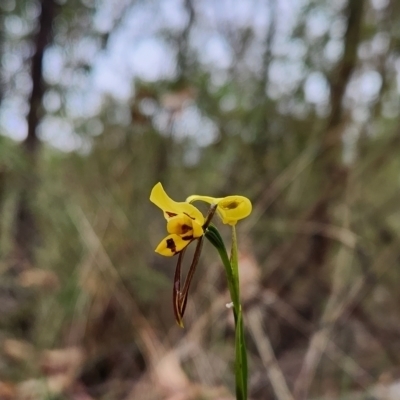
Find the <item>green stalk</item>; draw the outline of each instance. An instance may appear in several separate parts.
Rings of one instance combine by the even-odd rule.
[[[215,226],[210,225],[207,230],[205,236],[214,246],[218,252],[225,269],[230,293],[233,304],[233,310],[235,322],[235,369],[236,391],[236,396],[237,400],[247,400],[247,378],[248,372],[246,347],[245,343],[242,310],[240,302],[239,281],[238,264],[236,231],[234,225],[232,228],[232,240],[231,257],[229,258],[222,238]]]
[[[235,326],[237,319],[237,311],[239,308],[240,303],[239,301],[238,292],[235,287],[232,267],[227,253],[225,245],[221,236],[218,230],[214,225],[210,225],[207,230],[205,234],[206,237],[217,250],[220,256],[222,262],[224,266],[227,278],[229,292],[234,306],[233,309],[235,320]]]
[[[232,242],[230,262],[232,269],[232,273],[234,281],[233,284],[238,297],[237,319],[235,329],[235,358],[236,393],[237,399],[243,400],[247,400],[247,378],[248,374],[247,355],[246,345],[245,341],[242,308],[240,302],[239,273],[238,262],[237,238],[235,226],[233,224],[232,229]]]

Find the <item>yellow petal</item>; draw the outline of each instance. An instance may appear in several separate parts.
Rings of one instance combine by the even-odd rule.
[[[208,196],[194,195],[190,195],[186,200],[186,202],[191,203],[195,201],[202,201],[211,204],[216,204],[221,200],[223,199],[219,198],[216,198]]]
[[[201,237],[204,233],[202,226],[197,222],[184,214],[181,214],[176,216],[169,218],[167,222],[167,229],[168,233],[172,234],[176,234],[187,240],[192,240],[190,239]]]
[[[235,225],[237,221],[246,217],[250,214],[252,210],[252,206],[250,200],[243,196],[234,195],[223,198],[216,198],[208,196],[192,195],[185,200],[190,203],[196,201],[203,201],[210,204],[218,204],[217,212],[221,218],[224,224]]]
[[[204,216],[197,208],[192,205],[185,202],[176,202],[169,197],[164,190],[161,183],[157,183],[153,188],[151,192],[150,199],[154,204],[164,211],[164,215],[166,219],[173,217],[180,214],[185,214],[194,220],[196,220],[201,226],[204,222]]]
[[[196,221],[194,221],[192,222],[193,232],[193,236],[194,238],[198,238],[202,236],[204,234],[204,230],[203,229],[202,224],[200,224]]]
[[[252,209],[252,205],[249,199],[243,196],[231,195],[233,196],[228,196],[220,200],[218,203],[217,211],[221,218],[224,224],[235,225],[238,220],[245,218],[251,213]]]
[[[191,241],[192,240],[185,240],[181,237],[175,234],[171,234],[164,238],[159,244],[155,250],[155,252],[156,252],[164,256],[173,256],[183,250]]]

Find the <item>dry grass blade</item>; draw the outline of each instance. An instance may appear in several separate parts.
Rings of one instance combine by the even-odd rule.
[[[375,379],[352,358],[346,354],[331,340],[330,340],[326,348],[327,356],[356,382],[365,389],[370,385],[374,383]],[[266,291],[263,297],[265,304],[286,321],[296,328],[306,336],[312,333],[313,329],[313,325],[303,317],[293,308],[288,304],[282,300],[271,291]]]
[[[247,318],[246,318],[249,330],[254,339],[256,345],[263,364],[266,370],[277,400],[294,400],[294,399],[288,387],[281,369],[280,368],[276,359],[269,339],[262,327],[262,318],[258,309],[255,307],[247,312]]]
[[[339,318],[344,318],[346,313],[348,316],[355,304],[361,300],[360,294],[368,280],[368,276],[362,275],[351,287],[349,294],[343,298],[340,293],[333,291],[331,296],[328,301],[327,305],[321,320],[321,328],[312,335],[306,356],[305,355],[303,366],[296,383],[294,395],[296,399],[305,399],[307,395],[309,387],[313,379],[318,364],[322,355],[331,339],[332,331]],[[397,255],[400,241],[396,241],[387,248],[376,258],[371,270],[376,270],[376,266],[380,266],[379,270],[379,274],[375,273],[375,279],[378,279],[386,273],[392,264],[390,261]]]
[[[260,197],[260,200],[254,205],[251,217],[243,223],[242,232],[247,235],[260,219],[263,214],[268,208],[279,196],[287,186],[288,186],[309,166],[313,163],[317,154],[315,144],[312,144],[305,150],[285,169],[276,178],[270,187],[267,188]]]
[[[78,208],[73,210],[72,214],[83,239],[89,250],[92,249],[97,252],[99,259],[98,264],[103,273],[108,285],[119,289],[113,292],[122,309],[134,319],[143,346],[150,365],[156,365],[160,356],[164,353],[163,346],[156,337],[153,331],[145,318],[140,311],[125,285],[124,285],[120,276],[103,246],[99,238],[91,225],[82,209]]]

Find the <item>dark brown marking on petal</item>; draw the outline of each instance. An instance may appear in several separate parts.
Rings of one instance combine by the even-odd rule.
[[[174,253],[176,253],[176,245],[173,239],[171,238],[170,238],[166,240],[166,247],[172,251]]]
[[[169,217],[173,217],[177,215],[176,213],[165,211],[165,212]]]
[[[181,227],[181,233],[183,234],[187,233],[187,232],[192,230],[192,227],[185,224],[184,223]]]
[[[196,218],[192,217],[186,213],[182,213],[185,215],[189,217],[190,219],[195,220],[195,219]]]
[[[188,236],[183,236],[182,239],[185,240],[192,240],[193,239],[193,235],[186,235]]]
[[[222,206],[224,209],[228,209],[228,210],[237,208],[239,205],[240,204],[236,201],[233,201],[227,204],[225,204]]]

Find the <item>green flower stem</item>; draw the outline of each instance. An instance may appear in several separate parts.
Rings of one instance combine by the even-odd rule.
[[[238,262],[237,239],[235,226],[232,226],[232,243],[231,248],[230,263],[232,271],[232,276],[234,289],[237,297],[237,309],[239,312],[240,306],[240,296],[239,279]]]
[[[222,262],[224,266],[227,278],[229,292],[234,306],[233,309],[235,320],[235,326],[237,322],[237,311],[240,307],[239,294],[236,288],[234,281],[235,281],[231,264],[226,249],[224,242],[217,229],[214,225],[210,225],[207,230],[205,236],[217,250],[220,256]]]
[[[210,225],[207,230],[205,235],[210,242],[216,247],[226,271],[228,286],[233,304],[233,310],[235,322],[235,369],[236,391],[236,396],[237,400],[247,400],[247,377],[248,373],[247,362],[247,355],[244,334],[244,329],[242,311],[240,300],[238,263],[237,240],[235,226],[232,227],[232,238],[231,257],[229,258],[222,238],[215,226]]]
[[[236,387],[236,393],[237,399],[243,400],[247,400],[247,379],[248,373],[246,344],[245,341],[242,308],[240,302],[240,295],[239,278],[237,240],[236,230],[234,224],[232,227],[232,242],[230,262],[232,270],[233,280],[234,280],[233,284],[236,292],[238,301],[236,326],[235,327],[235,365]]]

